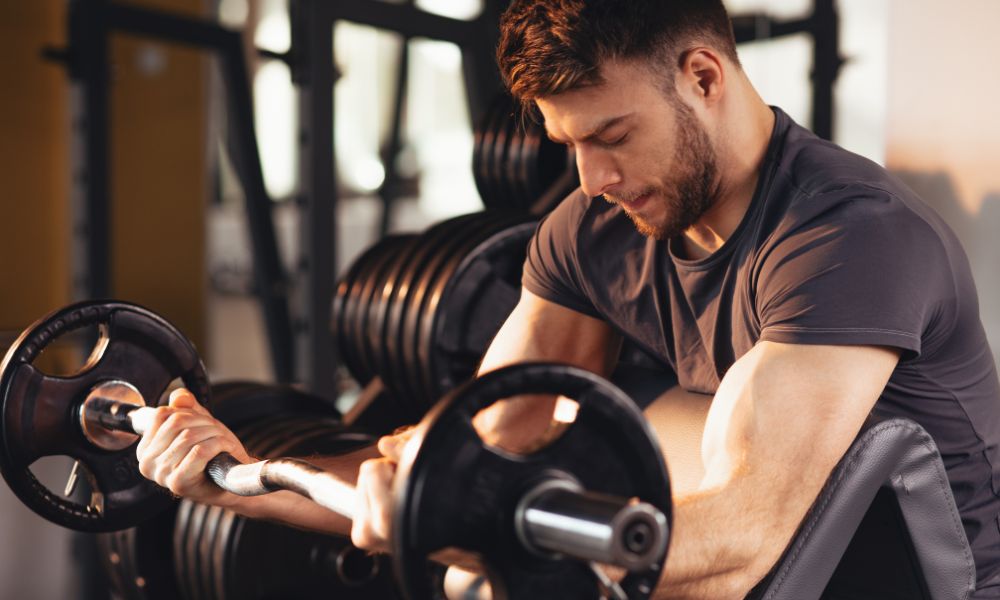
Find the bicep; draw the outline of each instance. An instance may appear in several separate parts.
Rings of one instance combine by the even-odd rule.
[[[814,498],[830,471],[851,444],[884,388],[899,358],[900,350],[874,346],[841,346],[801,345],[761,342],[732,366],[720,385],[707,418],[702,448],[706,469],[704,488],[722,485],[737,472],[744,471],[771,481],[777,493],[792,493],[790,487]]]

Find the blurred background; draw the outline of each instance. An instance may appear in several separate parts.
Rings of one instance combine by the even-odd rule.
[[[477,124],[500,89],[491,56],[502,1],[480,0],[127,0],[0,0],[0,216],[0,343],[5,348],[30,323],[55,308],[85,297],[114,297],[144,304],[173,321],[197,345],[213,378],[293,382],[321,394],[335,394],[340,385],[329,335],[329,300],[336,277],[365,248],[389,232],[416,231],[450,216],[476,211],[483,206],[471,165]],[[726,0],[740,36],[740,59],[765,99],[824,136],[891,169],[921,194],[958,231],[975,270],[983,317],[994,350],[1000,342],[1000,190],[999,43],[993,33],[1000,14],[996,0]],[[83,598],[92,573],[80,567],[73,535],[43,522],[0,487],[0,598]],[[65,464],[53,465],[49,477],[65,480]],[[50,360],[72,362],[71,351],[56,351]]]

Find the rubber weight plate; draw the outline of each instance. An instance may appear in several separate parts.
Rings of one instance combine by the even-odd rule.
[[[11,489],[26,506],[53,523],[76,530],[95,532],[119,530],[138,524],[172,505],[172,498],[139,474],[134,444],[117,451],[101,450],[84,437],[76,415],[85,397],[100,384],[113,381],[127,381],[144,403],[156,405],[170,383],[179,377],[202,403],[209,399],[209,390],[203,365],[191,343],[170,323],[145,308],[122,302],[83,302],[53,312],[26,329],[10,348],[0,368],[0,470]],[[48,344],[74,330],[95,325],[101,332],[100,340],[84,369],[69,377],[59,377],[43,373],[33,363]],[[62,455],[74,458],[85,466],[96,500],[87,506],[62,497],[43,486],[29,469],[41,457]]]
[[[419,284],[423,294],[419,303],[415,303],[408,317],[404,339],[405,359],[409,367],[407,375],[413,398],[419,402],[419,415],[425,413],[441,395],[437,387],[427,384],[431,376],[427,369],[428,362],[423,358],[433,352],[427,346],[434,343],[427,333],[425,324],[440,309],[441,294],[466,256],[485,239],[522,218],[496,211],[479,214],[468,226],[468,234],[455,239],[455,244],[442,254],[440,263]]]
[[[524,548],[516,536],[514,521],[517,506],[524,493],[542,481],[554,478],[573,479],[586,490],[626,498],[635,497],[658,508],[673,525],[669,477],[654,433],[634,403],[620,390],[602,378],[581,369],[564,365],[538,363],[515,365],[490,372],[450,392],[420,423],[414,436],[420,450],[403,456],[394,481],[393,560],[399,584],[410,600],[426,600],[439,597],[428,568],[429,555],[446,548],[460,548],[479,556],[489,577],[495,600],[577,600],[600,597],[600,586],[589,566],[574,560],[540,556]],[[526,456],[502,451],[485,444],[471,423],[476,414],[499,400],[523,394],[558,394],[577,401],[577,417],[555,441]],[[620,583],[628,599],[647,599],[660,576],[667,548],[655,567],[628,572]]]
[[[421,352],[420,358],[427,376],[427,392],[429,397],[436,398],[472,376],[488,345],[516,304],[520,295],[520,281],[528,242],[537,226],[533,218],[523,218],[486,238],[464,255],[461,262],[441,290],[437,309],[424,315],[421,332],[427,342],[418,346]]]

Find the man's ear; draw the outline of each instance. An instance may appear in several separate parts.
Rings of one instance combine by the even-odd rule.
[[[678,86],[680,93],[689,96],[690,100],[710,105],[717,103],[722,96],[725,84],[725,74],[721,57],[713,49],[706,47],[697,47],[686,51],[681,55],[679,63]]]

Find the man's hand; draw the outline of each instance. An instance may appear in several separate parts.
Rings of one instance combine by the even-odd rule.
[[[241,462],[252,461],[239,440],[227,427],[210,415],[187,389],[178,389],[171,393],[168,406],[158,407],[148,430],[140,441],[136,450],[140,472],[146,477],[179,496],[206,504],[229,506],[239,498],[219,488],[207,478],[204,472],[208,462],[222,452],[228,452]]]
[[[390,548],[391,527],[394,509],[392,494],[393,481],[397,466],[407,445],[413,437],[416,428],[410,428],[379,439],[377,447],[382,456],[367,460],[360,465],[357,482],[357,502],[351,530],[352,543],[357,547],[376,552],[388,552]]]

